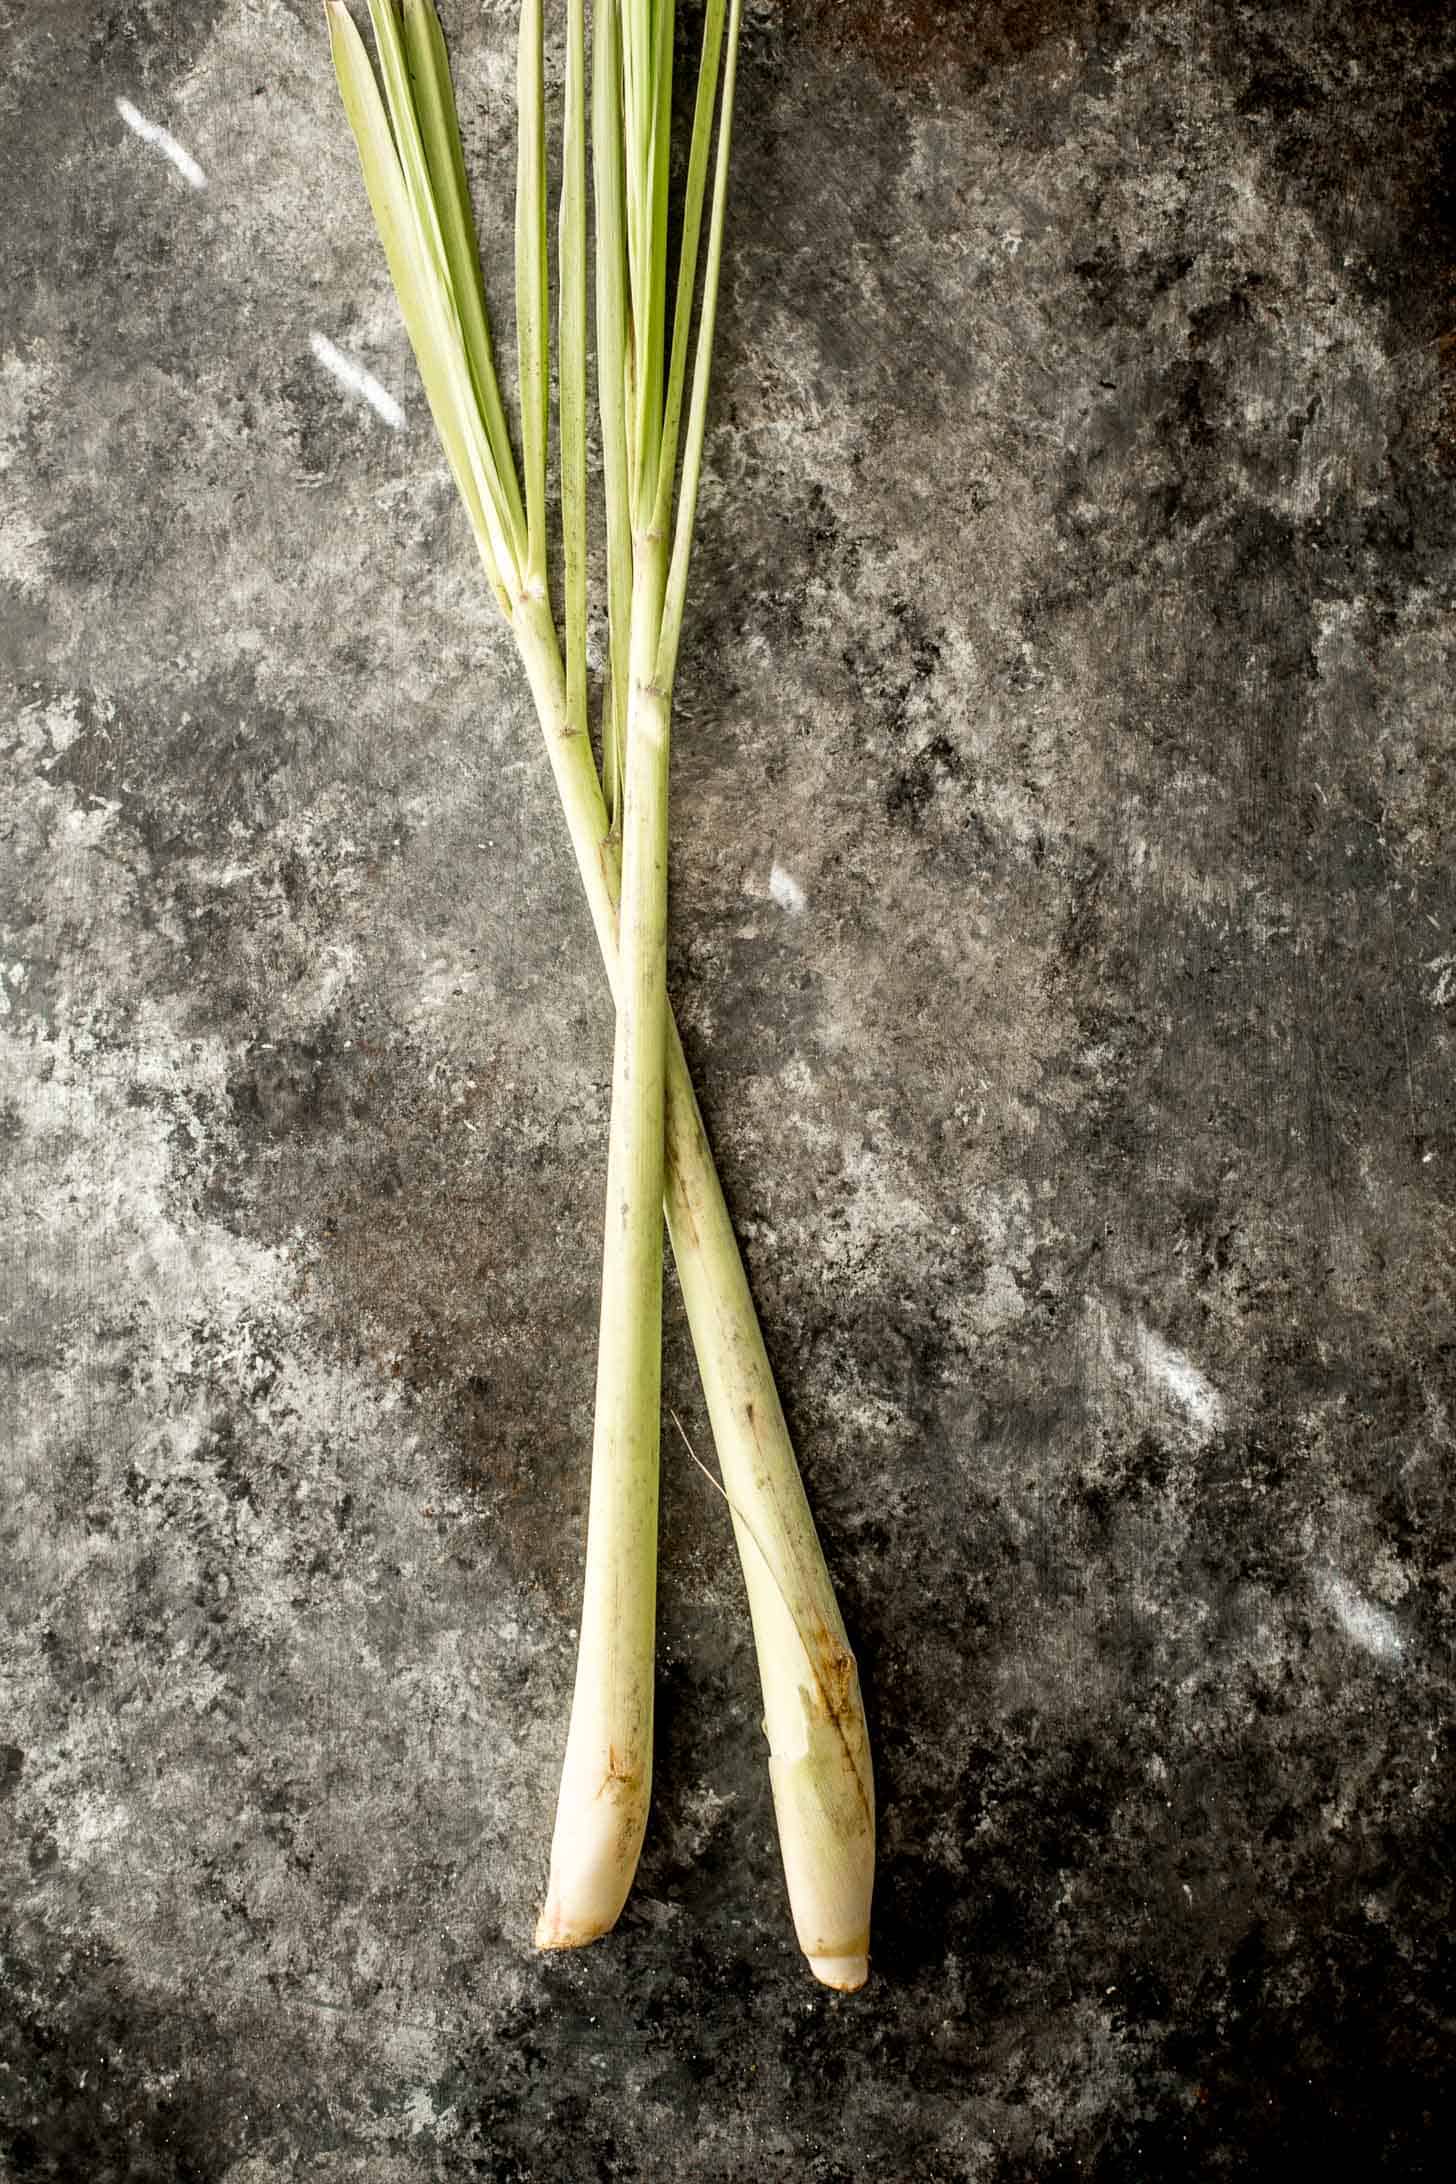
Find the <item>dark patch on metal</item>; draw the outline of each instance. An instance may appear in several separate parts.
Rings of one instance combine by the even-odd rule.
[[[943,73],[965,74],[1020,60],[1055,36],[1081,38],[1091,26],[1112,21],[1115,12],[1093,0],[809,0],[791,10],[814,40],[837,52],[857,51],[866,55],[891,79],[913,84]]]

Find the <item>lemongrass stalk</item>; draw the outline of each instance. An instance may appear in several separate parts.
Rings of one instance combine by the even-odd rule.
[[[671,1043],[668,1074],[669,1222],[678,1272],[746,1584],[760,1676],[775,1814],[796,1936],[816,1979],[851,1992],[865,1983],[875,1854],[875,1803],[869,1742],[857,1671],[801,1479],[739,1253],[685,1065],[677,1069]]]
[[[593,1452],[578,1663],[552,1847],[547,1895],[535,1938],[542,1948],[581,1946],[611,1930],[631,1888],[645,1832],[651,1781],[660,1413],[666,1032],[667,708],[649,686],[661,606],[664,556],[639,558],[633,597],[633,636],[627,737],[611,1132],[609,1138]]]
[[[763,1685],[772,1783],[796,1932],[817,1976],[847,1988],[862,1981],[874,1852],[873,1792],[858,1680],[801,1483],[742,1263],[671,1014],[666,1017],[665,1208],[746,1580]],[[616,933],[621,864],[603,795],[564,672],[554,623],[544,593],[524,584],[525,523],[497,395],[491,417],[488,340],[482,298],[479,333],[472,335],[468,287],[479,282],[453,246],[452,225],[470,221],[448,67],[429,0],[405,0],[405,37],[423,141],[423,171],[440,205],[413,202],[422,162],[401,156],[366,56],[341,0],[325,0],[334,58],[377,223],[432,411],[495,594],[510,622],[525,668],[610,984],[621,992]],[[602,148],[623,83],[619,64],[602,79],[602,39],[613,31],[617,0],[597,8],[593,103],[599,227],[603,185]],[[707,348],[700,337],[682,498],[696,499]],[[598,252],[598,322],[610,322],[613,296],[625,342],[625,267]],[[709,279],[721,250],[725,141],[720,134]],[[621,422],[619,484],[634,476],[630,403]],[[398,35],[394,13],[371,7],[389,85],[385,42]],[[682,390],[677,325],[668,409]],[[659,666],[670,631],[675,665],[676,631],[671,610],[659,635]],[[391,110],[406,137],[416,117]],[[674,587],[679,615],[685,559]],[[685,537],[681,507],[675,564]],[[739,22],[735,0],[730,65]]]
[[[635,1873],[646,1825],[651,1783],[660,1415],[664,1068],[666,1028],[666,784],[641,765],[647,740],[637,720],[639,668],[651,673],[650,633],[658,627],[666,558],[660,555],[651,597],[634,587],[630,628],[643,632],[643,662],[632,659],[628,716],[624,868],[633,875],[647,859],[656,884],[631,883],[624,891],[654,922],[630,921],[619,934],[619,966],[591,1482],[577,1671],[552,1844],[547,1896],[535,1937],[540,1948],[575,1947],[596,1939],[615,1925]],[[586,270],[583,223],[580,264],[562,264],[562,298]],[[573,181],[569,170],[563,182],[563,230]],[[568,628],[568,709],[571,705],[572,636]],[[563,399],[563,479],[569,467]],[[563,397],[570,375],[563,355]]]
[[[651,1782],[657,1519],[660,1442],[666,987],[668,702],[654,682],[668,556],[659,533],[634,529],[613,1081],[605,1208],[591,1484],[578,1664],[553,1838],[547,1896],[535,1937],[542,1948],[582,1946],[611,1929],[631,1887],[645,1831]],[[638,460],[655,459],[661,420],[643,401],[666,273],[654,248],[645,261],[628,259],[637,372]],[[624,37],[628,68],[648,94],[638,100],[651,134],[641,143],[627,127],[626,195],[629,217],[649,178],[667,98],[655,74],[663,59],[661,16],[649,52],[639,44],[636,9]],[[617,354],[599,341],[598,380],[621,379],[625,398],[634,378],[627,348]]]
[[[799,1943],[816,1977],[837,1989],[856,1990],[866,1979],[875,1845],[874,1791],[868,1737],[857,1672],[811,1516],[735,1244],[729,1257],[710,1254],[712,1273],[701,1294],[693,1294],[706,1271],[701,1258],[679,1271],[749,1596],[770,1750],[770,1774],[786,1878]],[[700,479],[723,244],[742,0],[732,0],[728,26],[706,265],[673,544],[654,668],[656,686],[670,693],[675,677]],[[676,326],[669,398],[679,397],[682,369]],[[696,245],[684,246],[684,279],[691,283]],[[667,505],[665,478],[657,495],[659,514]]]

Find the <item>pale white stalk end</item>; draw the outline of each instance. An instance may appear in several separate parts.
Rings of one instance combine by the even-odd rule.
[[[535,1945],[542,1950],[584,1947],[612,1930],[621,1912],[635,1876],[646,1825],[649,1784],[648,1768],[625,1761],[614,1749],[593,1754],[585,1767],[568,1751],[553,1837],[547,1899],[535,1931]]]
[[[868,1977],[868,1931],[874,1877],[875,1823],[871,1763],[853,1654],[832,1631],[820,1632],[812,1657],[799,1641],[797,1664],[790,1648],[779,1654],[780,1678],[765,1677],[766,1727],[770,1742],[770,1776],[790,1904],[799,1944],[815,1977],[830,1987],[849,1992],[863,1985]]]
[[[844,1992],[854,1992],[863,1987],[868,1977],[868,1957],[866,1952],[855,1956],[834,1957],[812,1956],[807,1959],[810,1969],[817,1980],[833,1989]]]

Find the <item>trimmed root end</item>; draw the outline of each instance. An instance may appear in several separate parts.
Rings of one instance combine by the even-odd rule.
[[[534,1945],[540,1951],[575,1949],[587,1946],[609,1932],[614,1921],[600,1922],[573,1921],[565,1916],[554,1899],[548,1899],[535,1928]]]
[[[601,1938],[614,1928],[632,1887],[646,1824],[647,1768],[629,1765],[611,1745],[603,1769],[593,1760],[588,1776],[590,1792],[582,1794],[580,1769],[573,1770],[569,1753],[554,1832],[545,1904],[536,1927],[535,1946],[541,1950],[582,1948]]]
[[[838,1991],[853,1992],[864,1986],[868,1977],[868,1959],[866,1954],[836,1956],[809,1956],[807,1960],[811,1973],[822,1983]]]

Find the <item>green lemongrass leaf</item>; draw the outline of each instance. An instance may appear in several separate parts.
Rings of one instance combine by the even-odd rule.
[[[459,313],[452,287],[444,236],[412,94],[396,0],[368,0],[392,131],[417,234],[420,268],[437,309],[441,338],[440,362],[456,382],[461,416],[468,424],[467,443],[477,462],[482,503],[491,526],[494,558],[503,576],[508,576],[520,560],[512,534],[509,498],[497,470],[475,397]]]
[[[622,30],[619,0],[595,0],[593,27],[593,176],[595,204],[597,389],[602,433],[603,477],[606,512],[610,683],[603,711],[602,754],[603,789],[613,830],[620,829],[623,739],[627,714],[631,621],[632,552],[629,489],[630,346],[622,103]]]
[[[422,249],[433,261],[439,280],[452,297],[449,262],[437,200],[414,100],[397,0],[366,0],[374,35],[390,122],[406,186],[419,228]]]
[[[655,677],[660,690],[671,693],[677,663],[700,480],[722,252],[742,0],[731,0],[707,258],[672,552],[665,593]]]
[[[490,448],[502,490],[518,558],[524,558],[528,537],[514,454],[497,376],[482,283],[478,240],[466,174],[449,62],[438,18],[431,0],[403,0],[403,40],[410,85],[441,232],[449,278]]]
[[[632,1884],[645,1830],[651,1770],[662,1349],[662,1209],[666,1148],[665,1087],[669,1016],[666,991],[669,715],[665,695],[652,686],[666,565],[666,540],[634,530],[629,697],[626,723],[616,1013],[590,1500],[576,1677],[538,1946],[580,1946],[613,1926]],[[662,267],[653,246],[653,133],[665,108],[656,71],[669,0],[631,0],[627,45],[632,49],[625,179],[633,250],[632,332],[638,351],[638,474],[633,480],[634,518],[650,513],[660,412]]]
[[[683,209],[681,246],[676,289],[671,363],[667,381],[657,495],[652,528],[665,534],[669,521],[697,273],[703,207],[717,93],[726,0],[708,0],[704,21],[703,38]]]
[[[648,372],[646,349],[647,300],[651,283],[651,133],[655,105],[652,82],[653,40],[650,0],[624,0],[622,15],[622,93],[626,230],[630,308],[629,330],[632,336],[630,414],[631,483],[635,497],[641,484],[643,428],[642,388]]]
[[[585,0],[568,0],[562,170],[559,224],[559,433],[564,574],[565,658],[569,713],[574,732],[587,733],[587,550],[586,335],[587,263],[586,207]]]
[[[660,438],[666,269],[666,199],[670,144],[672,0],[625,0],[623,43],[625,131],[625,182],[633,354],[632,483],[635,525],[647,527],[655,499],[657,459]]]
[[[517,91],[516,302],[524,484],[528,527],[527,582],[544,590],[546,583],[546,472],[549,402],[549,343],[547,313],[547,227],[542,0],[522,0],[518,52]]]
[[[663,415],[663,392],[666,338],[668,205],[670,172],[675,0],[656,0],[653,100],[649,164],[649,284],[644,313],[644,368],[639,389],[638,409],[642,424],[639,433],[640,495],[644,521],[650,526],[656,501]]]
[[[634,179],[645,171],[651,94],[650,77],[650,0],[623,0],[621,15],[622,86],[621,109],[626,165],[629,225],[628,250],[633,293],[640,292],[645,278],[646,232],[640,221],[642,202],[640,189],[634,189]]]
[[[397,0],[367,0],[391,126],[404,176],[421,222],[422,238],[426,247],[434,251],[442,274],[447,272],[446,257],[410,84]]]
[[[508,560],[504,574],[480,476],[480,456],[472,448],[472,415],[462,408],[460,374],[450,367],[450,333],[444,322],[435,271],[425,257],[414,212],[376,78],[364,44],[342,0],[329,0],[327,15],[332,54],[345,111],[355,138],[369,200],[436,428],[472,528],[484,566],[503,611],[510,613],[505,574],[514,572]]]

